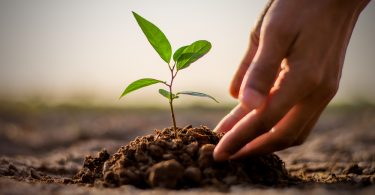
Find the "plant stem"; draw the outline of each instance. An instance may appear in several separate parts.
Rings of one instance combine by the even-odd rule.
[[[173,104],[173,100],[172,98],[169,102],[171,111],[172,121],[173,119],[173,125],[176,132],[177,126],[176,128],[176,123],[175,118]]]
[[[177,129],[175,116],[174,112],[173,103],[174,98],[173,96],[173,92],[172,90],[174,78],[175,78],[177,74],[177,70],[175,74],[174,72],[175,66],[175,63],[172,68],[169,66],[171,73],[171,80],[169,85],[166,85],[169,87],[169,91],[170,95],[169,101],[171,113],[174,129],[175,136],[177,137]]]

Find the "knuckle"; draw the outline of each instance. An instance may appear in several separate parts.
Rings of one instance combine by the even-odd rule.
[[[322,98],[331,100],[336,94],[338,90],[339,86],[339,78],[334,76],[329,76],[322,70],[313,71],[309,70],[306,67],[300,70],[304,74],[299,75],[300,79],[299,80],[302,84],[303,88],[313,93],[315,97],[320,99]],[[312,65],[314,67],[318,67],[320,66],[316,66]]]
[[[310,71],[305,75],[304,76],[304,81],[306,88],[311,90],[316,88],[321,84],[322,80],[320,75],[313,72],[314,71]]]
[[[338,90],[339,85],[336,79],[331,79],[321,82],[315,91],[314,96],[319,99],[322,100],[330,101],[336,94]]]
[[[325,82],[323,82],[321,87],[321,91],[324,97],[331,99],[335,96],[338,90],[339,85],[336,79],[332,79],[332,80]]]
[[[259,63],[254,65],[251,69],[250,75],[249,78],[251,78],[248,83],[247,83],[249,87],[254,89],[262,93],[263,94],[268,94],[270,88],[273,84],[277,73],[277,71],[275,71],[273,67],[279,68],[278,67],[270,65],[271,64],[265,64],[268,62],[262,62],[261,64]]]

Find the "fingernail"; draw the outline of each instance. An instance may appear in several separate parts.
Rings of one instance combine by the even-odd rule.
[[[222,123],[224,122],[219,122],[219,123],[213,130],[213,132],[218,133],[222,133],[223,131],[223,124]]]
[[[221,126],[221,120],[218,125],[213,129],[213,132],[218,133],[220,129],[219,127]]]

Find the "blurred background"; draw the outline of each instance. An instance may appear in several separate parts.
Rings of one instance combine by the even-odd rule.
[[[54,175],[62,175],[52,170],[61,170],[69,176],[75,174],[82,165],[85,154],[94,154],[103,148],[112,153],[121,146],[139,136],[152,133],[154,129],[162,129],[172,125],[167,103],[157,92],[160,86],[152,86],[133,93],[123,99],[118,98],[126,86],[134,80],[144,77],[151,77],[163,80],[169,79],[169,69],[150,45],[130,12],[135,11],[160,27],[170,40],[173,50],[201,39],[209,40],[214,45],[207,55],[179,73],[175,83],[176,90],[193,90],[207,93],[220,100],[220,105],[208,99],[189,97],[178,98],[176,109],[177,125],[181,127],[190,124],[194,126],[205,125],[212,129],[230,110],[237,102],[229,96],[228,90],[231,79],[248,46],[250,30],[267,2],[258,0],[193,0],[187,1],[165,0],[110,0],[0,0],[0,170],[10,169],[6,162],[49,171]],[[279,153],[288,165],[305,167],[304,162],[360,162],[375,168],[375,89],[374,85],[375,61],[375,4],[373,0],[362,13],[358,21],[348,48],[339,92],[322,116],[304,145],[286,150]]]
[[[23,101],[34,100],[53,104],[65,102],[75,102],[104,105],[121,106],[165,106],[163,97],[157,94],[158,86],[153,86],[130,95],[124,100],[118,101],[119,96],[127,84],[142,77],[150,77],[169,80],[169,70],[148,42],[132,16],[131,11],[135,11],[160,27],[169,39],[174,50],[199,39],[209,40],[213,46],[209,54],[180,73],[175,83],[176,90],[193,90],[205,92],[214,96],[224,105],[233,105],[236,101],[229,96],[228,89],[230,81],[247,48],[249,33],[257,18],[267,2],[259,0],[250,1],[244,0],[231,1],[227,0],[219,1],[212,0],[200,1],[196,0],[186,1],[162,0],[157,1],[149,0],[115,0],[111,1],[89,0],[0,0],[0,98],[4,100],[14,100]],[[371,1],[359,18],[348,49],[340,89],[332,103],[375,102],[375,87],[373,87],[375,68],[374,64],[375,58],[375,3]],[[185,97],[177,104],[207,104],[208,100]],[[212,103],[208,105],[218,106]]]

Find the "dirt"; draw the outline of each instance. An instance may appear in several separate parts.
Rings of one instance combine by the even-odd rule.
[[[262,185],[275,186],[288,185],[294,180],[289,177],[283,163],[278,156],[273,154],[257,157],[245,159],[239,161],[215,162],[213,159],[212,154],[215,147],[222,135],[218,135],[206,127],[202,126],[194,128],[190,125],[183,128],[177,128],[175,132],[173,128],[168,128],[161,130],[155,130],[155,134],[139,137],[132,141],[127,145],[121,147],[116,153],[111,156],[108,152],[104,150],[98,153],[96,157],[89,156],[85,158],[83,167],[74,178],[73,183],[97,183],[107,187],[117,187],[121,185],[133,185],[139,188],[152,188],[159,187],[175,189],[184,189],[194,187],[201,187],[210,186],[219,189],[227,189],[232,185],[252,185],[257,184]]]
[[[150,135],[150,129],[156,128],[161,129],[170,123],[167,111],[155,109],[123,109],[68,106],[54,106],[2,103],[0,107],[0,194],[130,194],[204,194],[208,192],[216,194],[222,191],[238,194],[256,193],[279,194],[300,194],[304,193],[321,194],[374,194],[375,188],[375,106],[367,105],[330,108],[326,110],[306,142],[301,146],[295,147],[267,156],[235,162],[216,163],[212,162],[211,153],[220,136],[211,132],[208,127],[198,127],[202,124],[212,127],[227,113],[229,109],[213,109],[194,107],[179,110],[178,124],[190,124],[199,128],[186,127],[179,130],[181,136],[176,138],[170,128],[155,131]]]

